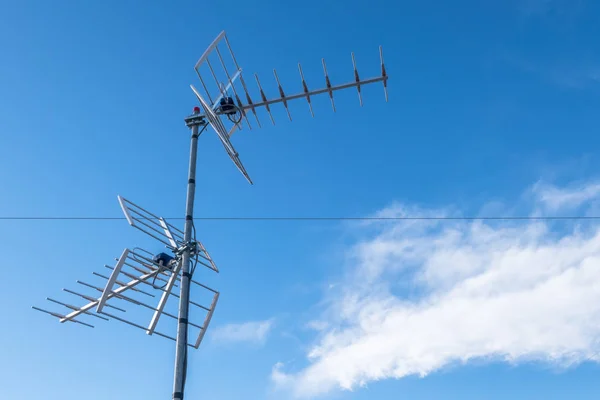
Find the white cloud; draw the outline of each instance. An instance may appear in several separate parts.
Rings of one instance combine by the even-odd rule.
[[[348,251],[348,278],[327,301],[327,310],[312,325],[318,329],[317,339],[308,352],[306,365],[299,367],[278,363],[274,366],[271,378],[276,385],[298,397],[312,398],[335,389],[351,390],[373,381],[412,375],[424,376],[447,366],[477,360],[495,360],[513,363],[540,361],[556,366],[569,366],[587,360],[600,361],[600,228],[562,223],[556,225],[540,221],[499,222],[405,221],[388,222],[360,225],[358,229],[365,236]],[[535,209],[544,203],[557,211],[566,206],[583,205],[599,195],[600,191],[592,185],[563,190],[546,186],[543,191],[538,188]],[[394,205],[378,215],[405,215],[407,208],[414,215],[446,215],[447,210],[421,210]]]
[[[534,193],[542,204],[550,211],[555,211],[561,209],[573,209],[593,200],[597,199],[600,194],[600,183],[580,183],[577,185],[573,185],[567,188],[561,188],[540,182],[533,186]]]
[[[262,344],[265,340],[272,328],[274,323],[273,319],[261,321],[253,321],[235,324],[233,323],[218,327],[214,330],[212,336],[214,341],[221,342],[231,343],[234,342],[246,342],[258,344]]]

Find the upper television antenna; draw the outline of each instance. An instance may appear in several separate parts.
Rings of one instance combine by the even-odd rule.
[[[70,322],[93,327],[85,318],[92,317],[102,320],[114,319],[144,330],[149,336],[153,334],[176,341],[173,399],[183,399],[187,367],[187,347],[198,348],[210,322],[219,297],[219,292],[192,279],[198,263],[218,273],[216,265],[204,246],[196,238],[193,218],[198,137],[210,125],[217,135],[230,158],[250,184],[253,184],[230,140],[231,135],[237,130],[242,130],[243,121],[252,130],[248,112],[253,114],[257,124],[261,126],[257,110],[264,107],[274,125],[270,106],[277,103],[283,103],[290,121],[291,117],[287,102],[298,99],[306,99],[310,112],[314,116],[311,100],[312,96],[327,93],[335,112],[334,91],[356,87],[361,107],[362,103],[361,87],[373,83],[382,82],[387,102],[387,75],[380,46],[381,76],[362,80],[358,73],[353,52],[354,81],[332,86],[324,59],[322,63],[325,76],[325,88],[309,91],[300,63],[298,65],[303,91],[293,95],[286,95],[274,69],[274,73],[280,97],[267,99],[257,75],[255,75],[261,101],[253,101],[227,37],[223,30],[201,56],[194,68],[198,76],[204,92],[204,96],[192,85],[190,85],[200,104],[191,115],[185,118],[186,125],[191,129],[191,137],[184,231],[182,231],[164,219],[119,196],[119,202],[129,224],[165,245],[171,254],[163,253],[155,254],[139,248],[125,249],[114,266],[105,266],[110,272],[93,274],[103,281],[99,284],[92,284],[81,281],[76,282],[92,291],[88,294],[66,289],[62,290],[88,301],[81,307],[55,299],[47,298],[52,302],[63,306],[71,312],[61,314],[36,307],[32,308],[58,318],[61,323]],[[126,306],[135,306],[152,312],[149,321],[140,322],[124,316]],[[206,303],[190,300],[190,289],[193,284],[209,295]],[[165,320],[162,315],[178,322],[175,335],[161,328]],[[205,314],[201,323],[192,321],[190,317],[190,304]],[[174,297],[178,299],[178,313],[168,311],[168,300]],[[210,89],[205,78],[208,72],[214,81],[214,90]],[[147,304],[142,300],[148,297],[158,298],[155,306]],[[198,332],[194,340],[187,340],[190,327]],[[229,57],[224,58],[219,45],[223,45],[223,40]],[[210,58],[219,58],[215,68]],[[180,295],[173,293],[175,287],[179,287]],[[160,321],[161,331],[157,330]]]
[[[261,124],[256,109],[264,108],[269,115],[271,122],[276,124],[270,109],[272,104],[282,103],[286,110],[289,119],[292,120],[288,105],[289,100],[306,99],[311,115],[314,116],[311,98],[316,95],[328,93],[334,113],[335,111],[334,91],[356,87],[360,105],[363,106],[361,87],[373,83],[382,82],[386,103],[388,99],[387,86],[388,77],[384,63],[382,47],[379,47],[381,70],[380,76],[367,79],[361,79],[358,72],[354,53],[351,54],[354,76],[354,80],[344,84],[332,85],[324,58],[321,60],[324,73],[325,87],[309,91],[300,62],[298,66],[303,91],[292,95],[287,95],[282,86],[276,70],[272,70],[278,88],[279,96],[268,100],[257,74],[254,75],[261,100],[254,102],[243,76],[242,69],[239,65],[231,47],[226,32],[222,31],[202,55],[194,67],[198,76],[205,95],[213,105],[207,109],[206,116],[210,115],[211,125],[215,115],[224,116],[230,128],[226,129],[221,121],[216,122],[220,130],[219,137],[225,136],[230,137],[236,130],[241,129],[244,121],[249,129],[253,129],[248,115],[248,111],[253,114],[259,128]],[[190,85],[197,98],[206,110],[207,106],[205,99],[194,86]],[[218,63],[211,63],[210,56],[218,58]],[[219,46],[224,44],[227,50],[221,51]],[[212,85],[206,82],[215,81]],[[219,70],[213,64],[220,66]]]

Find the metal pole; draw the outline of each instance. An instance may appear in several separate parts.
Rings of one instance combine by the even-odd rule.
[[[187,346],[190,281],[191,277],[190,272],[190,247],[188,246],[183,253],[181,261],[182,265],[181,269],[182,273],[180,290],[179,313],[177,334],[173,394],[173,399],[178,399],[183,400],[184,396],[185,381],[187,369]],[[186,121],[192,130],[188,180],[186,204],[186,214],[184,232],[184,242],[187,244],[193,241],[192,233],[193,225],[193,214],[195,191],[195,183],[197,152],[197,145],[199,134],[199,127],[205,124],[203,118],[199,117],[199,109],[195,107],[194,114]]]

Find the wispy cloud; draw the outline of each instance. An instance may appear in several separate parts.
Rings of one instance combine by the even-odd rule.
[[[224,343],[236,343],[243,342],[257,344],[263,344],[274,325],[274,320],[272,319],[261,321],[253,321],[241,323],[234,323],[221,326],[213,330],[212,338],[217,342]]]
[[[587,360],[600,361],[600,229],[581,225],[568,229],[563,224],[558,231],[548,223],[537,221],[510,223],[457,222],[420,222],[397,221],[357,226],[362,238],[348,250],[348,278],[328,301],[328,307],[313,325],[317,330],[317,339],[308,352],[306,365],[300,366],[275,364],[271,377],[278,387],[298,397],[312,398],[335,389],[351,390],[373,381],[412,375],[425,376],[447,366],[478,360],[497,360],[515,364],[534,360],[565,367]],[[584,206],[600,193],[594,184],[562,189],[545,186],[532,191],[536,195],[534,208],[549,204],[555,211],[565,207]],[[410,208],[412,215],[446,214],[447,210],[426,210],[396,205],[379,214],[400,215]]]
[[[600,60],[594,56],[594,47],[582,41],[565,40],[556,42],[549,50],[542,47],[534,49],[528,49],[526,53],[516,54],[511,49],[510,54],[505,54],[500,57],[511,66],[560,88],[571,90],[584,90],[597,88],[600,81]],[[594,12],[587,8],[592,3],[588,0],[513,0],[518,13],[523,19],[524,26],[529,28],[533,22],[538,30],[546,31],[551,36],[557,35],[568,38],[573,37],[573,32],[580,28],[581,18]],[[526,30],[523,34],[528,35],[530,31]]]
[[[579,207],[582,205],[593,201],[600,196],[600,182],[589,182],[572,185],[568,187],[558,187],[542,182],[538,182],[533,186],[532,190],[544,207],[550,211],[563,210],[571,210]]]
[[[600,84],[600,61],[596,59],[581,55],[574,55],[572,53],[566,53],[561,57],[547,56],[537,59],[531,54],[527,55],[508,53],[502,54],[499,59],[511,67],[535,76],[544,81],[558,87],[570,90],[579,90],[593,88]]]
[[[517,0],[517,8],[523,15],[531,17],[537,16],[540,17],[551,17],[551,16],[564,18],[571,17],[581,14],[585,6],[586,0]]]

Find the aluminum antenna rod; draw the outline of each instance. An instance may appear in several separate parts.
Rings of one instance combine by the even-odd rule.
[[[263,106],[266,106],[278,103],[285,103],[289,101],[308,97],[325,93],[331,93],[340,90],[355,87],[359,88],[361,86],[373,83],[382,82],[386,82],[389,78],[387,75],[381,76],[358,81],[351,82],[334,86],[334,85],[319,89],[311,90],[297,94],[269,99],[265,101],[255,103],[242,106],[243,111]],[[386,92],[386,101],[387,99],[387,90]]]
[[[327,93],[330,99],[333,111],[336,111],[334,92],[356,87],[360,106],[363,106],[362,86],[380,82],[383,86],[385,101],[388,101],[387,83],[389,79],[384,62],[382,46],[379,47],[380,64],[381,68],[379,76],[364,79],[360,77],[355,56],[352,51],[351,56],[353,71],[353,81],[341,84],[332,84],[326,67],[325,59],[321,59],[324,75],[325,87],[310,90],[305,78],[301,64],[297,64],[301,82],[301,92],[287,96],[275,68],[273,72],[279,95],[269,99],[257,74],[253,74],[259,94],[257,101],[252,100],[252,96],[244,78],[242,70],[233,51],[226,33],[222,31],[202,55],[194,67],[205,93],[201,95],[198,90],[191,85],[192,89],[202,104],[205,98],[213,103],[208,107],[203,103],[206,117],[210,120],[211,125],[220,125],[214,129],[220,131],[219,136],[224,137],[222,130],[228,130],[227,139],[237,130],[241,130],[244,119],[249,129],[252,129],[248,116],[249,112],[253,113],[259,128],[261,124],[256,110],[263,108],[266,111],[272,123],[276,124],[272,111],[272,104],[282,104],[291,122],[292,118],[288,105],[290,101],[305,98],[308,104],[310,113],[314,118],[314,114],[311,97]],[[241,171],[250,182],[250,180],[239,161],[231,157]],[[226,139],[221,139],[232,157],[231,144],[227,143]],[[219,45],[225,45],[226,51],[219,51]],[[218,62],[210,62],[211,57],[218,58]],[[210,85],[211,80],[214,84]]]

